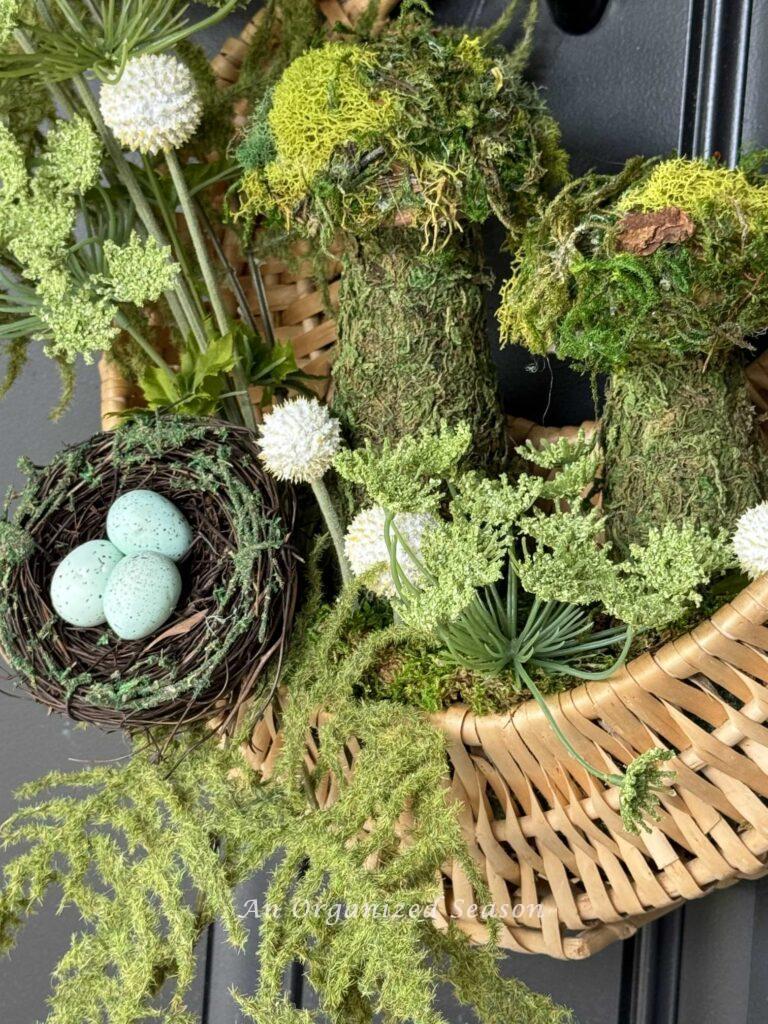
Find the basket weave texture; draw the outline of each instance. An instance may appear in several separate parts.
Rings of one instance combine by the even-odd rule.
[[[488,884],[501,924],[500,945],[511,950],[569,959],[586,958],[685,901],[768,872],[768,577],[763,577],[687,635],[631,662],[608,681],[582,685],[548,699],[550,709],[575,748],[590,762],[612,772],[652,746],[668,746],[679,752],[669,766],[677,773],[675,785],[663,795],[659,824],[636,838],[624,832],[618,810],[618,792],[592,778],[559,746],[535,701],[523,702],[509,713],[479,716],[459,705],[431,717],[446,737],[449,763],[445,784],[459,811],[468,846]],[[294,344],[300,366],[312,374],[328,374],[336,340],[336,324],[324,306],[322,290],[306,265],[292,271],[275,259],[262,266],[269,306],[280,338]],[[445,928],[450,918],[475,941],[487,941],[489,928],[475,907],[477,896],[459,864],[442,865],[442,892],[435,924]],[[253,769],[268,777],[280,748],[279,708],[276,704],[257,725],[246,755]],[[108,428],[113,414],[135,403],[137,397],[112,365],[102,359],[102,418]],[[235,80],[255,26],[250,22],[239,38],[227,41],[213,65],[223,87]],[[509,418],[509,433],[516,444],[576,433],[577,428],[543,428],[526,420]],[[748,368],[748,389],[759,411],[768,415],[768,353]],[[367,6],[367,0],[320,0],[319,5],[330,24],[354,20]],[[336,780],[322,780],[317,795],[322,807],[336,799]],[[311,769],[318,755],[312,732],[307,733],[307,763]],[[328,267],[331,298],[338,294],[338,266]],[[358,746],[351,737],[344,772],[352,771]],[[236,253],[236,238],[225,232],[227,252]],[[241,280],[256,302],[243,261]],[[382,0],[383,14],[395,6],[396,0]]]

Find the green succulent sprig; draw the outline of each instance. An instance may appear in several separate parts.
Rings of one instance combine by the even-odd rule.
[[[192,24],[185,16],[189,5],[181,0],[95,0],[85,5],[72,0],[53,0],[34,16],[30,5],[16,0],[0,0],[0,45],[21,29],[27,33],[34,47],[35,53],[0,53],[0,79],[40,77],[49,82],[61,82],[87,71],[106,81],[118,80],[126,63],[132,57],[166,52],[189,36],[215,24],[237,7],[243,0],[224,0],[210,16]]]

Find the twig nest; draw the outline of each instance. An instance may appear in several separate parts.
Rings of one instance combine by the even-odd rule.
[[[331,416],[327,408],[315,399],[299,398],[281,403],[266,417],[260,429],[261,458],[268,471],[279,480],[312,483],[322,478],[331,465],[333,458],[341,446],[340,425],[338,420]]]
[[[145,154],[178,149],[191,139],[198,127],[202,116],[202,108],[192,74],[185,64],[170,55],[143,55],[128,61],[121,77],[115,84],[102,84],[100,98],[101,113],[106,124],[125,148]]]
[[[38,701],[75,719],[113,727],[180,726],[214,716],[226,726],[246,697],[261,695],[273,678],[268,665],[283,649],[295,608],[297,559],[291,540],[296,498],[290,485],[277,483],[263,471],[251,432],[216,421],[147,416],[61,452],[46,468],[29,468],[29,483],[18,499],[12,521],[0,521],[0,646],[21,682]],[[126,555],[113,566],[103,596],[107,623],[75,627],[59,616],[49,594],[55,570],[76,547],[104,537],[108,511],[119,494],[149,489],[173,504],[189,524],[193,544],[177,564],[158,552]],[[163,565],[163,580],[154,579],[152,587],[135,586],[135,570],[145,573],[149,556]]]
[[[752,579],[768,572],[768,502],[763,502],[747,510],[738,520],[733,540],[733,546],[740,566]]]

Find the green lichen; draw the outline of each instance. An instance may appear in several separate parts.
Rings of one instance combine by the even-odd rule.
[[[627,190],[616,204],[616,209],[622,211],[637,210],[650,211],[676,206],[686,211],[696,220],[706,219],[715,208],[732,205],[739,206],[747,218],[761,220],[768,218],[768,190],[755,187],[754,181],[741,167],[727,168],[702,159],[692,160],[677,158],[658,163],[645,181]]]
[[[292,210],[328,163],[336,148],[352,141],[359,147],[374,145],[380,136],[390,137],[397,114],[392,94],[384,90],[373,95],[366,83],[375,55],[368,49],[335,42],[301,56],[286,69],[271,94],[271,106],[265,118],[274,143],[275,157],[256,173],[263,172],[265,193],[290,218]],[[252,159],[255,155],[252,147],[242,152]],[[250,179],[246,179],[242,186],[248,194]],[[251,187],[259,189],[258,175]]]

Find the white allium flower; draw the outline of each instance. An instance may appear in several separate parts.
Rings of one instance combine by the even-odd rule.
[[[764,502],[747,510],[739,519],[733,539],[733,547],[742,568],[750,577],[754,578],[768,572],[768,502]]]
[[[321,479],[328,469],[341,444],[339,421],[331,416],[327,408],[315,399],[298,398],[278,405],[265,418],[260,430],[261,458],[269,472],[278,479],[312,483]]]
[[[397,596],[389,565],[390,558],[384,535],[385,511],[378,505],[359,512],[349,526],[345,539],[345,551],[354,575],[358,576],[376,567],[381,567],[370,586],[372,591],[382,597],[393,598]],[[397,513],[394,518],[394,524],[406,543],[418,556],[423,535],[426,529],[436,524],[437,520],[430,513]],[[419,570],[400,544],[397,550],[398,563],[410,581],[414,583],[418,582]]]
[[[100,107],[105,122],[123,146],[134,151],[152,154],[181,147],[194,135],[202,115],[202,108],[192,74],[185,64],[170,55],[144,55],[128,60],[120,80],[114,84],[102,84],[100,98]]]

